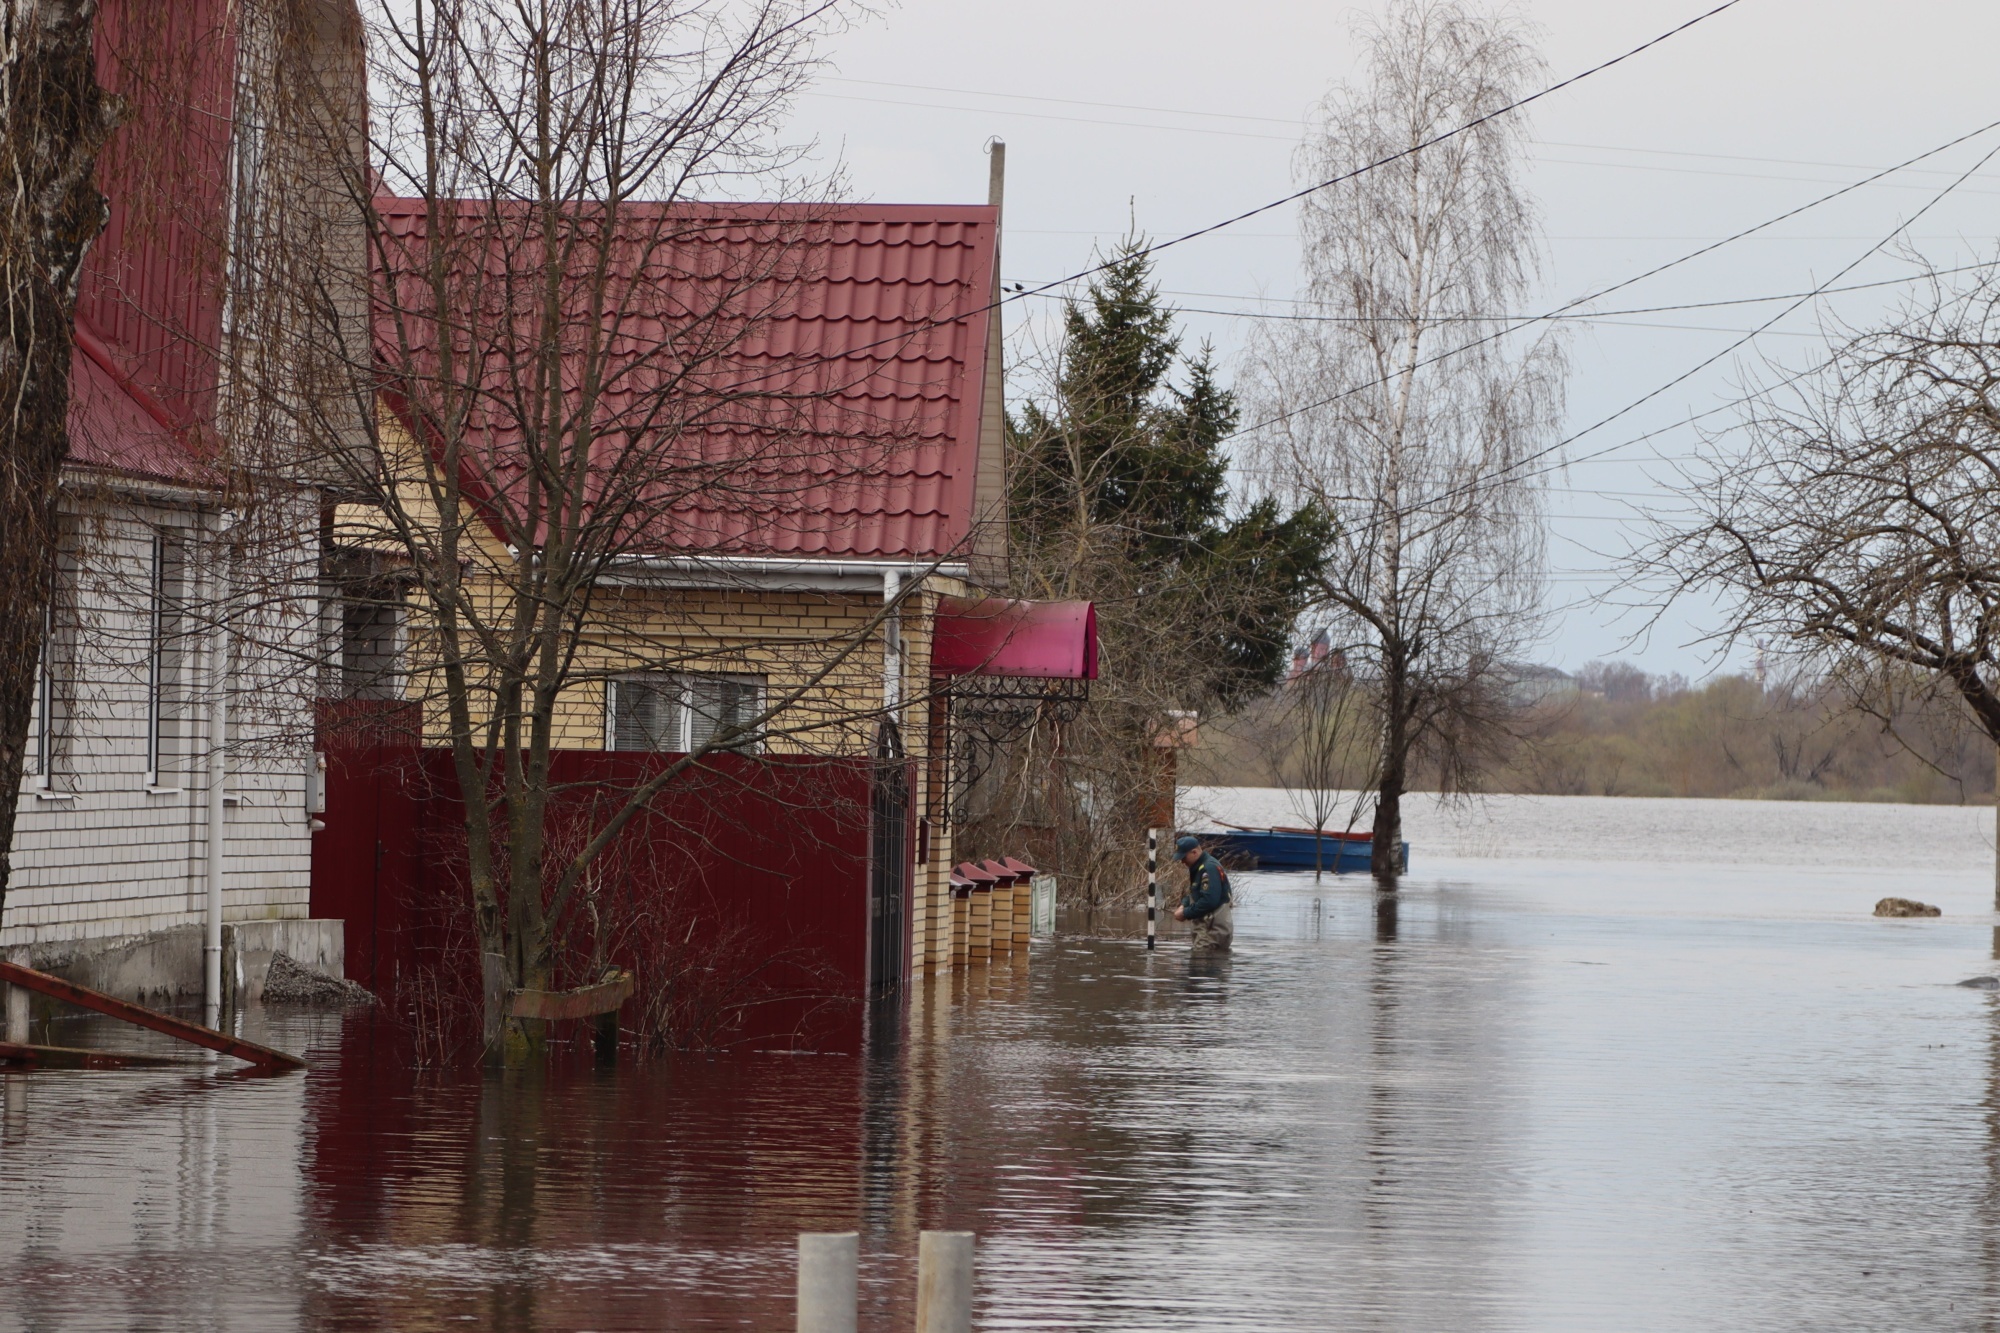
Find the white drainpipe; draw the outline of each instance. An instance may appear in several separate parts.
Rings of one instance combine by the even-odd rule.
[[[885,712],[893,722],[902,701],[902,645],[900,635],[900,610],[888,610],[883,624],[884,640],[883,690]],[[889,609],[900,592],[901,571],[886,568],[882,574],[883,606]]]
[[[225,747],[228,727],[229,605],[231,594],[231,559],[227,541],[228,515],[217,520],[213,607],[215,621],[210,644],[209,682],[209,755],[207,792],[206,907],[204,950],[204,1019],[211,1028],[220,1026],[223,994],[222,959],[223,894],[226,853],[225,799],[228,768]]]

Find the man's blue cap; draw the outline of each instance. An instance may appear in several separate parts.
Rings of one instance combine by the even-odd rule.
[[[1189,852],[1197,849],[1201,844],[1195,836],[1183,836],[1176,842],[1176,853],[1183,856]]]

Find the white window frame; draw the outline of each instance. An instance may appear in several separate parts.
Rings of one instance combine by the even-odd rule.
[[[168,535],[157,529],[152,536],[146,651],[146,768],[144,784],[148,791],[165,792],[161,780],[165,759],[166,696],[166,667],[168,610],[167,601]]]
[[[54,646],[55,600],[53,594],[44,608],[40,650],[38,654],[33,711],[34,715],[29,788],[39,793],[47,793],[50,789],[56,739],[54,725],[54,677],[50,650]]]
[[[62,762],[66,728],[70,725],[70,701],[64,698],[59,672],[77,670],[73,623],[76,613],[72,601],[78,576],[71,530],[66,523],[59,529],[47,602],[44,607],[41,650],[38,656],[36,687],[33,705],[32,770],[26,785],[40,800],[73,801],[76,793],[57,784],[56,771]],[[60,614],[67,605],[70,616]],[[70,634],[68,642],[58,636]]]
[[[762,674],[737,673],[634,672],[608,679],[605,688],[603,748],[609,751],[619,751],[617,732],[617,698],[620,685],[629,683],[649,685],[663,694],[671,692],[674,700],[673,745],[657,751],[624,750],[629,753],[664,752],[689,753],[693,747],[694,691],[700,681],[722,681],[752,685],[756,692],[753,714],[763,712],[769,680]],[[732,752],[761,753],[765,743],[760,739],[749,745],[729,747]]]

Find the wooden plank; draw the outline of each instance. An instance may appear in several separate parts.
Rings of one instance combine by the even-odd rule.
[[[593,985],[567,991],[518,990],[510,993],[509,1012],[512,1017],[548,1020],[571,1020],[617,1011],[633,992],[635,980],[628,971],[614,969],[601,981]]]
[[[0,959],[0,980],[116,1018],[265,1068],[304,1069],[306,1062],[285,1052],[257,1044],[115,998],[51,975]]]
[[[182,1057],[102,1051],[98,1050],[0,1042],[0,1064],[37,1069],[113,1070],[126,1068],[171,1066],[187,1068],[189,1062]]]

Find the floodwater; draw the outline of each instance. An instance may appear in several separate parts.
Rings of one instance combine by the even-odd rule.
[[[680,1058],[602,1075],[581,1064],[522,1081],[401,1069],[361,1016],[248,1016],[245,1029],[307,1053],[306,1075],[255,1079],[206,1069],[0,1076],[0,1330],[788,1329],[796,1231],[861,1231],[867,1328],[907,1329],[918,1229],[967,1228],[979,1233],[978,1327],[994,1329],[1994,1329],[2000,1320],[2000,992],[1954,984],[1996,971],[1990,810],[1570,799],[1412,817],[1413,874],[1393,899],[1355,878],[1244,874],[1234,956],[1195,960],[1173,936],[1147,955],[1131,917],[1068,920],[1031,958],[934,983],[859,1056]],[[1204,793],[1217,818],[1291,822],[1266,793]],[[1868,908],[1891,892],[1941,904],[1938,920],[1874,920]],[[56,1037],[132,1047],[144,1039],[77,1021]]]

